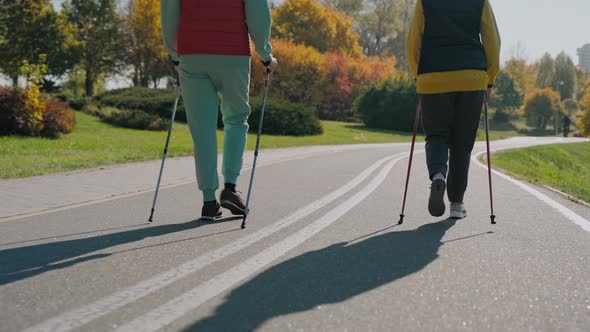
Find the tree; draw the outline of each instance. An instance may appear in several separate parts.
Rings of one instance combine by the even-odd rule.
[[[545,53],[539,63],[537,73],[536,81],[535,86],[538,88],[555,88],[555,63],[553,59],[549,53]]]
[[[85,85],[86,95],[90,96],[94,95],[94,86],[96,81],[102,76],[107,75],[116,71],[124,55],[125,48],[122,45],[121,20],[117,13],[117,6],[115,0],[68,0],[64,5],[64,10],[68,17],[75,27],[76,36],[80,43],[77,49],[80,59],[80,63],[85,73]]]
[[[584,68],[580,67],[576,67],[576,83],[577,87],[576,92],[576,98],[580,101],[583,99],[586,89],[587,84],[590,84],[590,77]]]
[[[526,61],[525,59],[512,57],[505,62],[504,71],[515,81],[516,85],[520,91],[526,94],[534,85],[535,79],[535,67],[527,65]]]
[[[364,6],[364,0],[323,0],[323,4],[324,3],[350,16],[354,16],[360,13]]]
[[[330,6],[323,5],[317,0],[286,0],[284,4],[276,9],[273,15],[274,29],[274,35],[279,38],[313,47],[321,52],[333,51],[353,56],[358,56],[362,55],[362,49],[358,43],[359,37],[353,30],[352,19],[340,12]]]
[[[160,0],[131,0],[129,4],[129,9],[125,19],[126,41],[129,63],[134,67],[133,79],[134,85],[147,87],[151,82],[156,88],[160,78],[171,75],[173,69],[168,60],[167,54],[163,46],[162,40],[160,10]]]
[[[56,13],[52,5],[46,0],[0,0],[0,40],[0,69],[12,79],[15,86],[19,76],[23,74],[22,69],[25,62],[30,65],[47,65],[47,74],[58,76],[64,73],[75,65],[75,57],[74,50],[77,44],[74,37],[73,28],[64,15]]]
[[[525,116],[535,121],[537,129],[545,129],[550,119],[554,117],[557,112],[561,111],[560,97],[557,92],[549,88],[542,89],[532,89],[527,95],[525,100],[524,113]]]
[[[577,122],[577,125],[581,132],[583,136],[590,136],[590,83],[585,91],[585,95],[582,101],[582,105],[584,106],[584,111],[581,116]]]
[[[396,37],[399,30],[401,21],[397,15],[396,0],[367,0],[367,12],[359,18],[359,29],[361,36],[361,44],[365,53],[370,56],[375,55],[383,55],[388,53],[387,46],[387,41]]]
[[[561,52],[555,59],[555,86],[560,94],[561,100],[572,98],[574,94],[576,86],[576,67],[572,59],[565,52]]]
[[[496,80],[494,91],[494,97],[491,102],[493,106],[498,108],[499,111],[503,111],[508,109],[519,108],[523,103],[523,94],[516,85],[515,81],[511,78],[509,74],[504,71],[501,71]]]

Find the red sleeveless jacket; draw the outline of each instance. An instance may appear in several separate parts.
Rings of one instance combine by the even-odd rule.
[[[251,50],[246,20],[244,0],[181,0],[181,14],[178,37],[177,51],[179,55],[204,54],[231,55],[251,56]]]

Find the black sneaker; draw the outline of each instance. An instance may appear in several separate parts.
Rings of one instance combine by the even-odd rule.
[[[215,202],[205,202],[202,209],[202,215],[201,219],[204,220],[209,220],[207,221],[214,220],[222,216],[222,212],[219,204],[216,200]]]
[[[224,189],[221,193],[220,199],[222,207],[227,209],[234,215],[244,216],[246,207],[244,202],[238,192],[234,192],[228,189]]]
[[[435,217],[439,217],[445,214],[446,207],[444,201],[444,195],[446,188],[446,183],[444,179],[439,178],[432,181],[431,189],[430,194],[428,205],[428,209],[431,215]]]

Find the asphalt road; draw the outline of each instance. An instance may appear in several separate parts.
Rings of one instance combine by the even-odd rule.
[[[590,208],[572,202],[548,190],[495,175],[494,184],[497,225],[490,225],[486,169],[473,163],[466,202],[469,218],[457,222],[427,215],[428,182],[422,145],[418,145],[404,224],[397,227],[407,163],[408,145],[398,144],[312,155],[267,165],[257,171],[252,211],[247,230],[240,230],[240,220],[226,217],[214,223],[199,222],[201,199],[193,183],[162,190],[154,225],[145,223],[152,197],[150,192],[0,222],[0,331],[256,331],[590,331]],[[496,149],[550,142],[528,139],[495,142]],[[245,190],[249,172],[245,172],[239,187]],[[479,142],[475,152],[481,152],[484,146]]]

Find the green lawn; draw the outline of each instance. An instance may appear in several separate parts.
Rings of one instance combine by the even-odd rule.
[[[76,112],[77,124],[75,132],[56,140],[16,136],[0,137],[0,179],[24,177],[137,161],[153,160],[161,158],[166,131],[157,132],[119,128],[104,123],[96,118],[81,112]],[[322,121],[324,135],[297,137],[264,135],[261,144],[262,148],[277,148],[301,146],[372,143],[406,142],[411,140],[411,134],[407,133],[367,128],[361,124],[327,121]],[[186,124],[176,123],[169,151],[169,157],[187,156],[192,154],[192,141]],[[491,139],[500,139],[518,135],[517,131],[509,130],[491,131]],[[248,149],[254,149],[255,135],[250,134],[248,140]],[[222,133],[218,132],[218,147],[222,147]],[[485,132],[480,130],[478,139],[485,139]],[[419,136],[418,141],[423,141],[423,136]]]
[[[572,195],[585,201],[590,203],[590,142],[570,144],[542,146],[501,152],[495,155],[494,162],[494,166],[499,168],[514,176],[522,178],[534,183],[550,186]]]
[[[0,137],[0,178],[11,178],[32,176],[135,161],[160,159],[165,139],[166,131],[157,132],[119,128],[103,123],[96,118],[81,112],[76,112],[77,124],[75,132],[56,140],[14,136]],[[295,137],[264,135],[261,144],[262,148],[271,148],[318,145],[399,142],[410,140],[410,134],[368,129],[361,125],[341,122],[323,121],[324,135]],[[192,155],[192,141],[186,124],[176,123],[168,154],[172,157]],[[255,142],[255,135],[250,134],[248,140],[248,149],[253,149]],[[219,131],[219,147],[222,147],[222,135]]]

